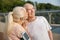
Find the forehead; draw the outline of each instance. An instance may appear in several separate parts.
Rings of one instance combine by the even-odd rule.
[[[27,4],[26,7],[26,9],[30,9],[34,8],[33,5],[29,4]]]

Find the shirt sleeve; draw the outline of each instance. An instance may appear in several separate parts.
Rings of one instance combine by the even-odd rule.
[[[19,26],[16,27],[16,29],[15,33],[17,37],[21,38],[22,36],[22,34],[20,33],[25,32],[24,28],[23,27],[19,25]]]
[[[19,26],[14,26],[11,33],[8,35],[9,37],[8,36],[9,40],[20,40],[21,36],[21,31],[19,30]]]
[[[12,27],[11,32],[11,34],[10,32],[8,36],[9,40],[11,39],[14,40],[20,40],[21,37],[22,39],[22,34],[20,33],[25,32],[24,28],[20,25],[16,24]]]
[[[46,26],[47,31],[48,30],[52,29],[52,28],[45,17],[42,17]]]

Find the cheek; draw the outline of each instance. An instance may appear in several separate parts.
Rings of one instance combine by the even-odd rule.
[[[35,9],[32,9],[32,13],[35,13]]]
[[[18,19],[13,19],[13,21],[17,22],[21,21]]]
[[[26,16],[26,20],[28,18],[28,14],[26,14],[25,18]]]
[[[32,11],[32,15],[35,16],[35,11]]]
[[[28,18],[28,14],[25,14],[24,18],[27,19]]]
[[[24,21],[20,21],[23,23],[24,23]]]
[[[32,14],[30,13],[28,13],[28,16],[32,16]]]
[[[28,10],[28,13],[31,13],[31,10]]]

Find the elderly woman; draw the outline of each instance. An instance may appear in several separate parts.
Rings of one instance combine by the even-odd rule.
[[[25,40],[29,40],[30,39],[29,36],[24,27],[22,27],[22,25],[27,17],[26,11],[25,8],[21,7],[16,7],[12,10],[14,11],[9,13],[13,14],[11,15],[12,16],[8,15],[8,29],[7,33],[9,40],[22,40],[20,39]]]

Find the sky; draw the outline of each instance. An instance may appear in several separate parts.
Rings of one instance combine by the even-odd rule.
[[[35,2],[35,1],[39,3],[50,3],[56,6],[60,6],[60,0],[29,0],[34,2]]]

